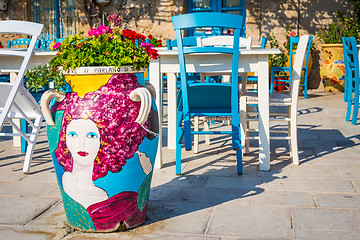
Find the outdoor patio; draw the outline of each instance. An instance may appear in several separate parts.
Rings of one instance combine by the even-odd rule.
[[[201,137],[200,153],[183,152],[182,176],[175,175],[175,150],[169,150],[163,145],[164,167],[154,171],[146,223],[127,232],[105,233],[84,233],[70,229],[66,223],[66,218],[47,143],[45,126],[41,132],[29,174],[22,173],[23,157],[18,148],[13,148],[11,140],[1,140],[0,151],[0,239],[185,239],[221,240],[242,239],[359,239],[360,232],[360,124],[355,126],[345,121],[346,106],[342,93],[327,93],[311,90],[307,100],[300,96],[298,122],[300,161],[299,167],[294,165],[289,161],[287,141],[271,141],[271,170],[267,172],[258,171],[258,152],[254,141],[251,146],[251,153],[243,157],[244,173],[241,177],[236,174],[235,152],[231,151],[231,137],[212,137],[210,146],[205,145]],[[163,134],[166,139],[166,117]]]

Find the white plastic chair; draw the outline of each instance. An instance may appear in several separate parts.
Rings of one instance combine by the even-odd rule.
[[[302,66],[309,41],[309,35],[305,35],[300,38],[292,70],[291,83],[289,94],[274,93],[270,94],[269,103],[270,106],[288,106],[288,111],[285,115],[281,113],[270,113],[270,120],[281,121],[286,121],[288,124],[288,129],[284,131],[277,131],[275,132],[288,133],[288,136],[270,136],[270,139],[283,140],[289,140],[289,147],[292,160],[295,165],[299,165],[297,134],[297,115],[298,97]],[[240,116],[241,132],[242,146],[247,154],[249,151],[249,140],[254,139],[258,139],[258,137],[250,137],[249,134],[252,131],[257,131],[254,129],[249,129],[249,121],[258,121],[258,112],[252,113],[256,115],[252,115],[248,111],[250,104],[258,104],[258,97],[257,93],[252,93],[248,92],[241,95],[240,100]]]
[[[14,56],[23,58],[16,80],[12,83],[8,83],[0,82],[0,137],[5,136],[22,136],[28,143],[23,169],[24,173],[28,173],[30,169],[30,164],[40,129],[42,120],[42,114],[39,106],[33,97],[23,85],[23,78],[38,37],[42,31],[43,25],[35,23],[22,21],[0,21],[0,34],[22,34],[31,36],[31,41],[27,49],[9,48],[0,50],[0,56]],[[19,127],[14,123],[13,119],[25,119],[32,128],[31,133],[23,133]],[[2,130],[5,123],[9,123],[18,133],[9,133]]]

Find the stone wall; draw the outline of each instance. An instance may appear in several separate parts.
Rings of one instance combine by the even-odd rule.
[[[339,10],[345,12],[351,11],[351,5],[347,1],[331,0],[300,0],[300,13],[298,18],[297,4],[298,0],[253,0],[247,2],[247,36],[253,37],[254,44],[258,44],[262,36],[267,36],[272,32],[276,37],[281,45],[285,40],[285,30],[287,26],[291,29],[297,31],[297,26],[299,26],[299,34],[309,34],[314,36],[315,48],[318,50],[311,53],[314,60],[313,66],[309,78],[309,88],[321,88],[319,73],[319,62],[322,57],[320,49],[320,45],[316,38],[316,34],[320,28],[332,22],[335,10]],[[78,29],[81,31],[86,31],[92,26],[98,26],[101,22],[102,12],[109,14],[116,12],[123,17],[123,28],[129,28],[147,35],[151,33],[154,36],[163,40],[170,38],[175,38],[175,33],[172,27],[171,16],[184,13],[186,9],[186,0],[112,0],[107,6],[97,6],[93,4],[91,0],[77,0],[78,11],[79,15]],[[9,6],[7,11],[0,12],[0,19],[18,19],[31,20],[31,0],[13,0],[9,2]],[[85,10],[84,1],[90,8],[94,17],[89,17],[88,11]],[[3,44],[6,39],[1,38]]]

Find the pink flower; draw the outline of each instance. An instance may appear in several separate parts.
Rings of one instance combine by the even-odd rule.
[[[99,32],[101,32],[101,34],[103,34],[112,33],[112,29],[109,27],[102,25],[101,24],[98,28]]]
[[[53,49],[59,49],[61,45],[61,43],[60,42],[56,42],[53,47]]]
[[[112,29],[109,27],[102,25],[101,25],[97,28],[93,28],[88,31],[88,33],[89,37],[96,36],[103,34],[110,34],[112,33]]]
[[[115,26],[119,26],[121,21],[122,20],[120,16],[119,16],[115,13],[112,14],[107,17],[107,18],[108,21],[112,22]]]
[[[89,30],[88,33],[89,37],[96,36],[100,35],[101,33],[97,28],[93,28]]]

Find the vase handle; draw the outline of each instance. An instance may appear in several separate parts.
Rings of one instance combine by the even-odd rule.
[[[141,102],[139,113],[139,114],[135,122],[139,123],[141,125],[146,122],[152,106],[152,102],[150,91],[146,89],[148,88],[141,87],[131,91],[131,92],[129,96],[132,101],[137,102]]]
[[[51,112],[49,108],[49,104],[51,99],[55,98],[57,102],[59,102],[63,100],[65,98],[66,94],[62,92],[56,92],[53,90],[47,90],[42,96],[40,102],[41,109],[45,120],[48,125],[55,125],[54,121],[52,117]]]
[[[154,100],[156,101],[156,91],[154,87],[151,83],[147,82],[145,82],[145,86],[146,88],[151,94]]]

